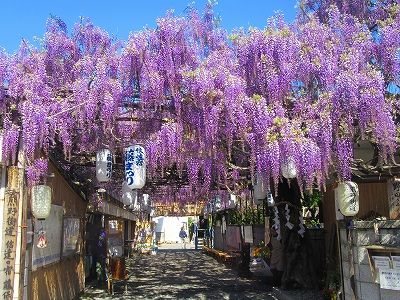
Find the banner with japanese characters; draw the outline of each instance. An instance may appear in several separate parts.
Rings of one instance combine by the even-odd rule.
[[[3,222],[2,241],[0,261],[0,292],[1,290],[0,299],[12,299],[15,268],[17,234],[18,222],[19,192],[11,191],[7,191],[4,199]]]

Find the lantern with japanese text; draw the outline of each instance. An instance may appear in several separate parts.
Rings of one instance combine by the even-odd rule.
[[[107,182],[111,179],[112,171],[112,155],[110,150],[108,149],[102,149],[96,152],[96,177],[99,182]]]
[[[288,157],[281,166],[281,170],[282,176],[288,179],[296,178],[297,176],[297,171],[295,162],[293,158],[292,157]]]
[[[32,187],[31,194],[32,201],[31,203],[31,207],[33,216],[37,219],[45,219],[50,215],[51,205],[52,191],[50,187],[46,185],[37,185]]]
[[[129,147],[125,149],[125,180],[127,184],[130,189],[139,189],[143,188],[146,182],[146,157],[145,150],[142,146],[138,145],[134,145]]]
[[[267,197],[268,189],[267,181],[262,173],[257,173],[256,178],[254,185],[254,200],[255,204],[261,204],[266,197]]]
[[[359,210],[359,192],[358,185],[354,182],[348,181],[338,183],[338,187],[336,188],[337,194],[338,207],[341,213],[345,216],[353,216],[357,214]]]

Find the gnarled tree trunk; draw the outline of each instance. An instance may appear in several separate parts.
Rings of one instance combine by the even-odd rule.
[[[282,288],[292,288],[296,287],[311,288],[317,288],[317,282],[313,266],[312,259],[309,254],[309,241],[307,231],[307,229],[304,235],[304,238],[298,233],[300,220],[299,222],[300,211],[292,206],[289,206],[290,210],[290,221],[294,226],[291,230],[286,226],[285,205],[278,205],[279,209],[279,214],[281,235],[281,239],[283,254],[284,271],[281,282],[282,284]],[[278,196],[277,203],[284,201],[290,203],[299,208],[301,208],[301,195],[297,180],[291,180],[290,185],[287,179],[283,179],[283,181],[279,183],[278,190]]]

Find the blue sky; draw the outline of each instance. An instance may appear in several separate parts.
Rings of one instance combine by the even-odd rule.
[[[90,17],[94,24],[103,28],[117,38],[126,40],[130,32],[139,30],[145,26],[154,27],[156,18],[164,15],[167,9],[174,9],[176,14],[183,14],[186,7],[194,1],[188,0],[125,0],[121,1],[115,0],[35,0],[21,0],[17,1],[3,1],[2,6],[2,15],[0,21],[0,47],[11,53],[17,50],[23,37],[32,43],[35,36],[41,38],[44,32],[46,19],[51,15],[57,16],[64,20],[70,30],[74,23],[78,21],[80,16]],[[293,21],[296,13],[295,7],[297,0],[219,0],[215,10],[221,18],[221,26],[229,30],[240,27],[247,28],[251,26],[264,27],[267,19],[278,11],[284,13],[286,20]],[[207,0],[196,0],[194,5],[202,10]]]

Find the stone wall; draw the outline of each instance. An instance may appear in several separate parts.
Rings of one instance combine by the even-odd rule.
[[[339,222],[340,247],[342,262],[342,274],[344,290],[344,295],[346,300],[352,299],[365,300],[389,300],[400,299],[400,291],[381,289],[379,283],[373,276],[370,265],[367,247],[373,245],[385,246],[400,249],[400,220],[395,221],[354,221],[351,226],[346,226],[345,222]],[[375,223],[378,229],[378,234],[375,233],[374,225]]]

